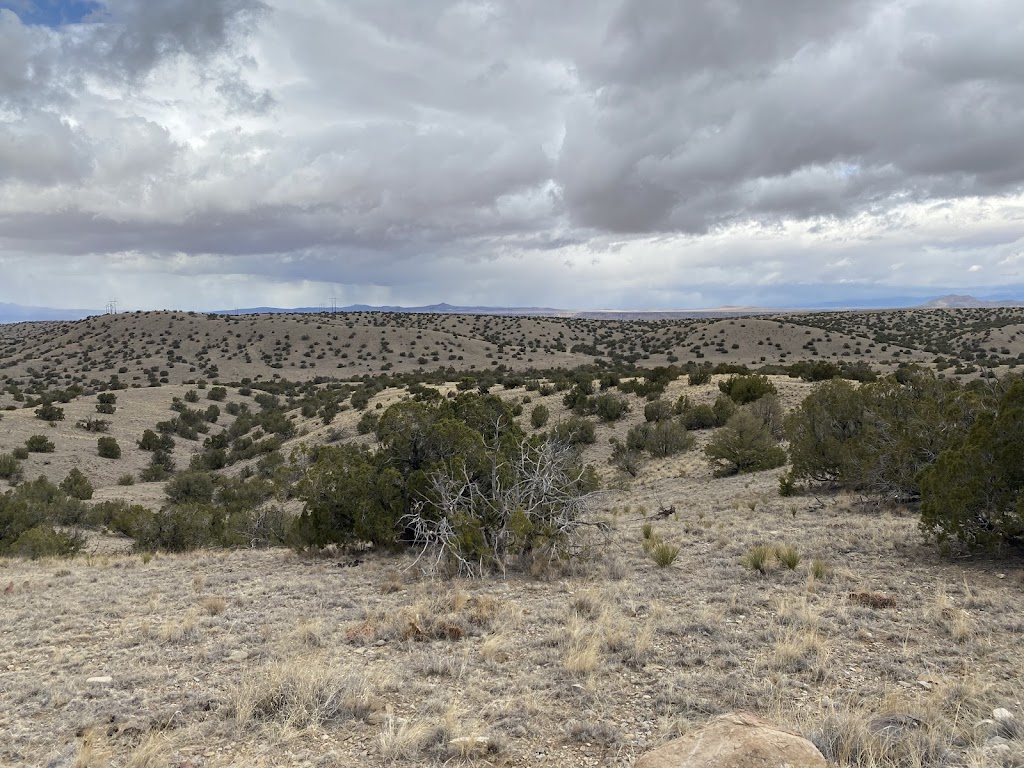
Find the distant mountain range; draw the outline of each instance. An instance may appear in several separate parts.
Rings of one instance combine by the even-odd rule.
[[[260,307],[218,310],[217,314],[250,314],[269,313],[274,314],[291,313],[356,312],[380,312],[434,314],[497,315],[532,316],[567,316],[576,314],[570,311],[552,308],[520,307],[456,306],[445,303],[408,307],[387,305],[379,306],[357,304],[334,308],[328,307],[306,307],[290,308]]]
[[[805,309],[842,311],[869,308],[864,302],[845,305],[834,303],[802,308],[755,307],[751,306],[680,310],[570,310],[540,307],[457,306],[441,303],[430,305],[407,307],[390,305],[376,306],[357,304],[334,308],[314,307],[281,308],[277,307],[253,307],[215,310],[216,314],[236,315],[340,312],[375,312],[556,317],[619,320],[651,320],[762,314],[799,311]],[[103,313],[99,310],[77,309],[62,309],[28,306],[0,302],[0,324],[33,321],[71,321]],[[980,299],[969,295],[949,294],[920,304],[902,303],[896,298],[891,303],[871,302],[870,309],[894,308],[949,309],[974,308],[1023,307],[1024,301],[997,299]]]
[[[935,309],[972,308],[1019,307],[1024,306],[1024,302],[1012,300],[990,300],[980,299],[967,295],[949,294],[929,301],[921,305],[921,308]]]
[[[75,309],[58,309],[42,307],[26,306],[16,304],[0,302],[0,323],[14,323],[30,321],[59,321],[78,320],[92,315],[101,314],[101,310]]]

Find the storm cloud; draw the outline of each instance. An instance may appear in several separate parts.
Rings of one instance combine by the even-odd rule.
[[[982,293],[1024,286],[1024,17],[1016,0],[693,0],[590,0],[495,2],[432,0],[193,0],[18,3],[0,3],[0,301],[82,305],[80,292],[129,296],[140,308],[319,303],[328,295],[363,303],[456,303],[638,308],[750,304],[787,305],[962,291]]]

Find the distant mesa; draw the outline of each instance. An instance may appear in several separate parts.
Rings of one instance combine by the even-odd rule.
[[[1009,307],[1019,307],[1024,306],[1024,302],[1013,300],[993,300],[979,299],[969,295],[948,294],[931,300],[923,304],[918,308],[935,309],[955,309]]]
[[[299,307],[295,308],[255,307],[226,310],[217,310],[216,314],[268,314],[346,312],[370,312],[393,313],[428,314],[500,315],[527,316],[573,316],[572,312],[554,308],[526,307],[455,306],[445,303],[419,306],[377,305],[356,304],[336,307]]]
[[[0,323],[14,323],[36,321],[71,321],[83,319],[92,315],[102,314],[101,310],[75,309],[57,309],[44,307],[26,306],[16,304],[0,302]]]
[[[425,314],[495,315],[508,316],[595,319],[626,321],[639,320],[663,320],[774,314],[807,311],[841,311],[867,308],[864,303],[845,305],[834,304],[800,307],[721,306],[716,308],[690,309],[604,309],[574,310],[540,307],[459,306],[443,303],[415,306],[355,304],[337,307],[306,307],[286,308],[266,306],[213,310],[215,314],[231,315],[282,314],[312,314],[328,312],[354,313],[359,312]],[[1024,307],[1023,300],[977,298],[969,295],[949,294],[918,304],[911,304],[912,299],[891,299],[887,302],[871,302],[871,308],[878,309],[908,308],[913,309],[952,309]],[[0,302],[0,324],[39,321],[73,321],[105,313],[98,309],[61,309]]]

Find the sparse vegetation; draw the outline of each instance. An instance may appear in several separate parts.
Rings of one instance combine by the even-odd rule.
[[[577,319],[364,315],[259,317],[149,313],[22,329],[16,343],[0,335],[0,553],[8,690],[0,693],[0,763],[126,765],[147,749],[153,765],[203,761],[259,765],[286,748],[292,762],[382,765],[504,760],[511,764],[580,764],[629,758],[720,711],[752,711],[814,738],[838,765],[988,765],[994,753],[1010,765],[1023,742],[992,710],[1016,707],[1016,671],[1021,667],[1017,439],[1020,392],[1009,369],[1023,337],[1011,339],[1024,313],[1010,309],[973,313],[853,313],[626,323]],[[737,461],[736,433],[772,460]],[[430,574],[471,576],[440,595]],[[32,417],[46,402],[68,413],[45,425]],[[119,462],[104,461],[98,437],[124,446]],[[792,469],[759,472],[785,456],[783,435],[792,451]],[[984,559],[942,556],[965,548],[992,550]],[[94,403],[117,408],[110,421],[88,416]],[[60,449],[30,454],[29,437]],[[81,502],[83,479],[103,501]],[[110,688],[83,680],[110,673]]]

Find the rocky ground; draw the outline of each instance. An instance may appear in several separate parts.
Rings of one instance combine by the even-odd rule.
[[[919,538],[914,515],[865,507],[851,497],[778,498],[776,472],[725,480],[697,473],[655,477],[601,498],[593,514],[611,524],[610,539],[596,542],[592,558],[560,569],[454,582],[424,574],[411,557],[369,553],[308,560],[285,550],[208,552],[177,556],[116,554],[117,541],[103,542],[103,553],[67,561],[0,561],[0,610],[5,634],[0,653],[0,764],[15,766],[318,766],[458,764],[525,766],[628,765],[646,751],[727,711],[750,711],[810,737],[836,765],[1024,765],[1020,671],[1024,666],[1024,562],[942,559]],[[762,574],[743,563],[758,544],[793,546],[799,562],[770,561]],[[681,547],[676,561],[660,568],[646,551],[657,538]],[[1010,724],[992,718],[998,707],[1017,717]],[[663,519],[655,513],[671,504],[676,513]]]

